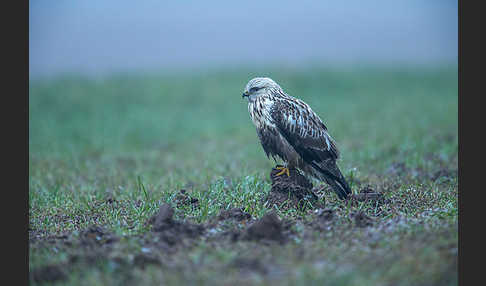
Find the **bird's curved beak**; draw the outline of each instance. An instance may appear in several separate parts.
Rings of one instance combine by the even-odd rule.
[[[242,95],[242,98],[250,96],[249,95],[249,94],[246,90]]]

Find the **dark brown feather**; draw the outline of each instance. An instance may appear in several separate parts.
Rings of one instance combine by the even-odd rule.
[[[339,152],[332,138],[327,133],[327,128],[313,111],[309,108],[301,109],[302,105],[290,100],[277,100],[274,105],[271,113],[274,123],[287,140],[304,159],[309,162],[313,160],[319,162],[331,159],[337,159],[339,156]],[[297,123],[292,124],[292,120]]]

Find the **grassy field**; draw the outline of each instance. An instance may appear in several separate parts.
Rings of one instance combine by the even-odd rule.
[[[31,81],[29,87],[29,264],[31,284],[56,283],[74,285],[151,285],[155,284],[254,285],[393,285],[457,285],[458,209],[457,198],[458,138],[457,69],[362,69],[353,70],[275,70],[261,74],[243,70],[217,71],[195,74],[121,75],[98,79],[69,76],[48,80]],[[367,187],[383,194],[384,202],[344,203],[325,187],[321,199],[325,209],[279,209],[265,203],[264,199],[270,188],[269,172],[275,163],[266,158],[248,114],[246,101],[240,96],[248,80],[259,75],[271,76],[290,95],[303,99],[321,116],[341,150],[340,168],[356,194]],[[259,241],[243,239],[246,228],[274,208],[284,227],[282,241]],[[149,221],[163,203],[169,203],[175,209],[174,220],[184,226],[201,227],[196,233],[176,232],[170,239],[153,230]],[[221,212],[238,208],[246,219],[222,219]]]

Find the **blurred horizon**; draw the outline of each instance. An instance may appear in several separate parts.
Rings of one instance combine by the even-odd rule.
[[[108,1],[96,2],[91,0],[75,2],[57,1],[37,1],[29,0],[29,77],[33,79],[71,73],[95,76],[124,72],[187,71],[218,68],[234,69],[241,67],[247,68],[267,66],[301,67],[318,66],[347,67],[368,65],[377,66],[411,66],[428,67],[458,64],[458,14],[457,1],[369,1],[363,7],[358,0],[328,3],[304,1],[299,2],[279,1],[232,3],[221,1],[203,2],[187,1],[183,3],[147,1],[134,3],[126,1]]]

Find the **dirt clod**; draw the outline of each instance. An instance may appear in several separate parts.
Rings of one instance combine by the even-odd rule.
[[[357,227],[365,227],[373,225],[373,221],[372,218],[371,218],[363,212],[362,211],[358,211],[351,214],[351,215]]]
[[[172,220],[174,213],[174,209],[168,204],[164,204],[162,205],[161,205],[157,214],[150,219],[152,222],[152,229],[155,231],[162,230],[165,226],[169,225],[174,221]]]
[[[149,219],[148,223],[152,225],[152,231],[158,234],[159,238],[164,242],[170,246],[175,245],[183,241],[184,238],[190,238],[190,239],[198,237],[204,232],[204,226],[187,222],[178,221],[173,219],[174,209],[168,204],[163,204],[160,208],[158,213]]]
[[[38,283],[53,282],[58,281],[65,280],[67,277],[66,273],[63,271],[63,267],[60,265],[47,265],[42,267],[34,269],[34,270],[30,272],[30,274],[33,280]]]
[[[259,240],[264,239],[276,241],[283,241],[284,237],[282,232],[283,230],[283,226],[281,221],[276,214],[276,213],[272,211],[266,214],[261,218],[248,227],[245,237],[250,240]]]

